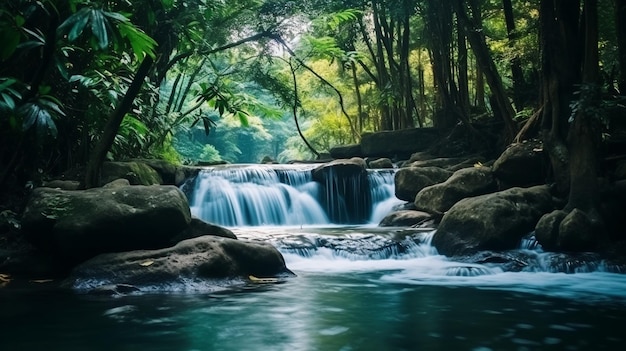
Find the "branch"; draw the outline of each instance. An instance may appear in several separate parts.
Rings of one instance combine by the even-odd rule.
[[[263,38],[270,38],[274,35],[270,29],[264,31],[242,39],[219,47],[202,50],[194,51],[189,51],[182,53],[175,56],[170,60],[164,68],[164,72],[167,72],[173,66],[180,61],[195,54],[202,55],[207,55],[218,52],[223,51],[235,47],[239,46],[246,43],[259,40]]]
[[[345,110],[343,97],[340,91],[324,78],[317,73],[317,72],[307,65],[299,58],[297,56],[295,52],[289,47],[281,36],[277,34],[271,34],[270,38],[276,41],[284,47],[287,52],[292,56],[297,63],[306,69],[310,72],[321,81],[335,91],[338,96],[341,109],[342,113],[347,119],[349,123],[350,128],[352,132],[353,140],[360,138],[360,134],[356,130],[349,115]]]

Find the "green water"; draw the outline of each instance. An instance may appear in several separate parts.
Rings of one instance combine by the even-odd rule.
[[[566,298],[551,297],[540,294],[465,286],[453,287],[396,283],[380,279],[387,273],[370,271],[326,274],[317,272],[300,272],[298,277],[277,285],[243,285],[231,291],[216,293],[184,293],[150,294],[114,298],[96,297],[55,290],[0,290],[0,350],[621,350],[626,341],[623,327],[626,323],[626,305],[622,299],[589,299],[583,295]]]

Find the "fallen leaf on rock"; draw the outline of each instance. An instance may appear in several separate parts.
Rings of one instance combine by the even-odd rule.
[[[140,266],[147,267],[153,264],[155,262],[153,261],[145,261],[139,264],[142,265]]]
[[[251,282],[256,283],[277,283],[278,281],[278,279],[274,278],[259,278],[252,275],[249,275],[249,278]]]

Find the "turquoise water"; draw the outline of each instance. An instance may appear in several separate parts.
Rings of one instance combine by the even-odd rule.
[[[619,350],[626,341],[622,326],[626,321],[626,306],[623,301],[588,301],[576,298],[556,298],[542,295],[466,287],[424,286],[380,281],[380,273],[321,274],[305,272],[283,284],[242,287],[237,291],[214,294],[154,294],[113,298],[100,298],[52,291],[15,294],[0,293],[2,309],[0,349],[5,350],[581,350]]]
[[[298,276],[276,284],[239,283],[226,290],[214,290],[209,283],[204,289],[197,287],[160,291],[153,289],[141,294],[113,297],[99,297],[70,291],[39,287],[0,289],[0,350],[476,350],[621,350],[626,343],[626,275],[598,271],[573,274],[538,271],[538,267],[523,272],[504,272],[496,266],[470,265],[451,261],[437,254],[427,243],[428,235],[407,236],[406,231],[354,228],[336,228],[311,230],[296,228],[234,230],[241,237],[272,242],[283,251],[287,264]],[[391,248],[389,241],[404,243],[405,248]],[[452,274],[471,271],[476,274]],[[459,267],[472,268],[463,272]]]

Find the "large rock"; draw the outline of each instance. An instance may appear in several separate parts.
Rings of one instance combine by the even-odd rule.
[[[35,189],[26,207],[22,220],[22,230],[31,243],[65,261],[78,262],[101,253],[150,248],[161,248],[170,245],[172,238],[187,227],[191,220],[190,210],[184,194],[175,186],[118,186],[98,188],[81,191],[65,191],[57,189],[43,188]]]
[[[595,226],[592,220],[585,212],[575,208],[565,216],[559,226],[559,235],[557,241],[557,246],[561,249],[567,251],[582,252],[595,250],[599,243],[598,239],[603,236],[599,233],[601,230]]]
[[[453,173],[438,167],[405,167],[398,170],[395,175],[395,194],[398,199],[414,202],[416,194],[426,187],[446,181]]]
[[[236,235],[230,230],[226,228],[210,223],[204,221],[196,217],[192,217],[190,224],[187,229],[183,231],[178,235],[172,239],[172,244],[176,243],[180,241],[207,235],[229,238],[233,239],[237,239]]]
[[[280,252],[268,243],[250,242],[211,236],[203,236],[179,242],[176,246],[155,250],[147,250],[102,254],[83,263],[75,268],[66,284],[78,289],[91,290],[109,286],[131,285],[137,288],[162,289],[170,289],[177,285],[181,288],[186,288],[191,283],[199,283],[204,286],[216,279],[247,278],[251,275],[260,278],[274,277],[286,275],[293,276],[292,272],[288,270]]]
[[[455,204],[443,217],[436,233],[433,238],[433,244],[441,254],[449,256],[471,254],[481,250],[505,250],[518,248],[522,237],[532,231],[543,214],[551,211],[555,208],[548,186],[536,186],[529,188],[513,188],[500,192],[464,199]]]
[[[394,168],[393,161],[388,158],[378,158],[367,162],[369,167],[369,168],[376,169],[390,169]]]
[[[378,225],[382,227],[403,226],[412,226],[420,224],[433,218],[432,215],[424,212],[411,210],[401,210],[392,212],[385,217]]]
[[[321,184],[323,188],[321,195],[321,201],[325,209],[331,222],[336,223],[365,223],[369,220],[371,205],[370,186],[365,161],[360,158],[346,159],[336,160],[322,165],[313,170],[313,179]]]
[[[347,159],[355,157],[364,157],[360,144],[353,144],[349,145],[345,145],[332,147],[329,151],[331,157],[335,159]]]
[[[354,157],[349,159],[340,159],[325,163],[319,166],[313,170],[313,178],[315,181],[322,182],[326,181],[329,175],[354,176],[366,175],[367,171],[366,170],[367,166],[364,159],[358,157]]]
[[[433,128],[415,128],[413,129],[405,129],[393,131],[385,131],[373,133],[364,133],[361,138],[361,149],[364,156],[375,157],[387,157],[392,158],[405,159],[413,153],[425,150],[438,139],[440,138],[440,130]]]
[[[157,185],[162,183],[163,181],[161,177],[157,171],[143,162],[132,162],[104,162],[102,166],[101,177],[101,185],[107,184],[114,180],[121,178],[126,179],[133,185]]]
[[[475,196],[486,194],[497,190],[497,185],[489,167],[473,167],[459,170],[444,182],[427,187],[421,190],[415,197],[414,202],[417,209],[432,213],[443,213],[449,209],[456,203],[462,199]]]
[[[139,163],[143,163],[154,169],[159,175],[162,180],[162,185],[173,185],[180,186],[186,179],[193,175],[194,172],[197,172],[197,168],[176,165],[166,160],[152,159],[133,159],[132,161]],[[148,183],[143,185],[149,185]]]
[[[546,168],[543,153],[543,147],[541,141],[525,141],[527,142],[511,144],[500,156],[494,163],[493,168],[494,174],[499,181],[506,187],[535,185],[545,183],[546,173]]]
[[[545,250],[556,250],[558,246],[559,227],[564,218],[567,216],[567,212],[562,210],[555,210],[551,212],[544,214],[537,223],[535,229],[535,237]]]
[[[416,167],[436,167],[443,168],[452,172],[456,171],[460,169],[472,167],[477,164],[481,164],[486,162],[484,158],[480,156],[465,157],[439,158],[425,159],[421,159],[421,153],[417,153],[410,159],[405,166]]]

